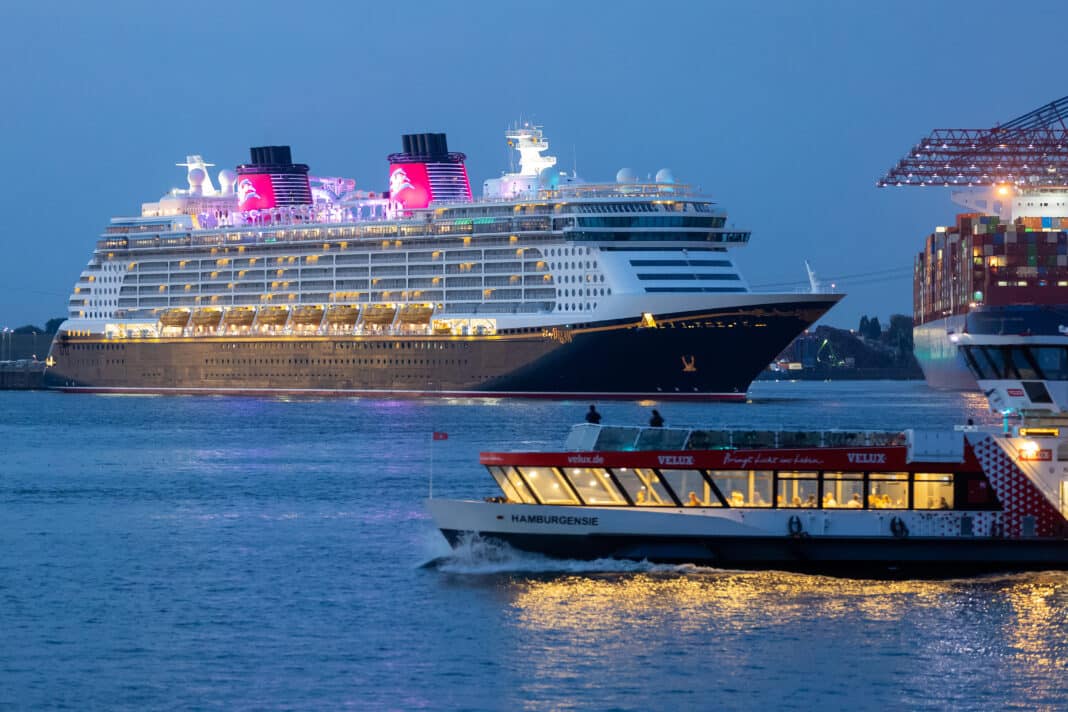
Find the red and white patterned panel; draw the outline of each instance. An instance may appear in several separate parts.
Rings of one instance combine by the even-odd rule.
[[[983,470],[1003,507],[1005,528],[1005,536],[1018,539],[1022,534],[1022,517],[1029,515],[1035,517],[1035,536],[1052,536],[1063,528],[1065,520],[991,435],[979,433],[968,433],[968,439]]]

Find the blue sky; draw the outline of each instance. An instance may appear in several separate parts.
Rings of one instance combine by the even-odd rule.
[[[561,164],[588,180],[608,180],[624,165],[643,176],[669,166],[679,181],[697,184],[730,212],[730,223],[753,230],[753,240],[737,258],[753,286],[803,281],[805,258],[826,278],[897,269],[896,278],[837,280],[848,296],[826,320],[833,325],[854,327],[862,314],[911,313],[911,262],[934,225],[949,223],[957,210],[944,189],[875,189],[875,180],[932,127],[989,127],[1068,93],[1068,84],[1054,82],[1063,58],[1062,28],[1068,25],[1068,3],[1028,3],[1024,14],[1001,2],[832,3],[828,2],[541,2],[533,5],[501,2],[298,3],[264,0],[253,2],[8,3],[2,12],[5,40],[0,46],[0,131],[8,165],[1,178],[3,258],[0,262],[0,325],[15,326],[62,315],[73,284],[110,216],[139,214],[140,205],[185,182],[175,163],[196,152],[223,167],[247,161],[249,145],[291,144],[295,160],[311,164],[313,174],[352,176],[364,190],[384,188],[388,153],[399,150],[401,132],[447,131],[451,150],[466,151],[473,187],[508,166],[502,129],[521,116],[542,123]]]

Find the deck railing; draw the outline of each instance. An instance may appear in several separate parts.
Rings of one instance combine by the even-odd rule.
[[[630,426],[604,426],[585,423],[573,426],[565,442],[565,449],[569,451],[619,451],[753,449],[840,447],[879,447],[904,446],[908,443],[905,432],[861,430],[769,430],[674,428]]]

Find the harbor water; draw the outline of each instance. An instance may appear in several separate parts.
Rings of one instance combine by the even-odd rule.
[[[1068,573],[1054,572],[929,581],[874,581],[607,561],[551,561],[475,541],[453,554],[432,525],[422,504],[427,495],[480,498],[499,493],[478,461],[479,450],[559,447],[571,423],[581,420],[589,402],[455,400],[287,399],[78,396],[41,392],[0,392],[0,709],[669,709],[953,707],[1062,709],[1068,699]],[[879,429],[950,427],[969,418],[990,422],[981,394],[935,393],[919,382],[759,383],[747,404],[597,403],[606,424],[644,423],[655,406],[672,426]]]

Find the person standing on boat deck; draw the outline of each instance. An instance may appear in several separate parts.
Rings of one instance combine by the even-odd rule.
[[[664,424],[664,420],[663,418],[656,409],[653,409],[649,422],[650,427],[662,427]]]
[[[593,424],[599,424],[601,421],[601,414],[598,412],[593,404],[591,404],[585,416],[586,422]]]

